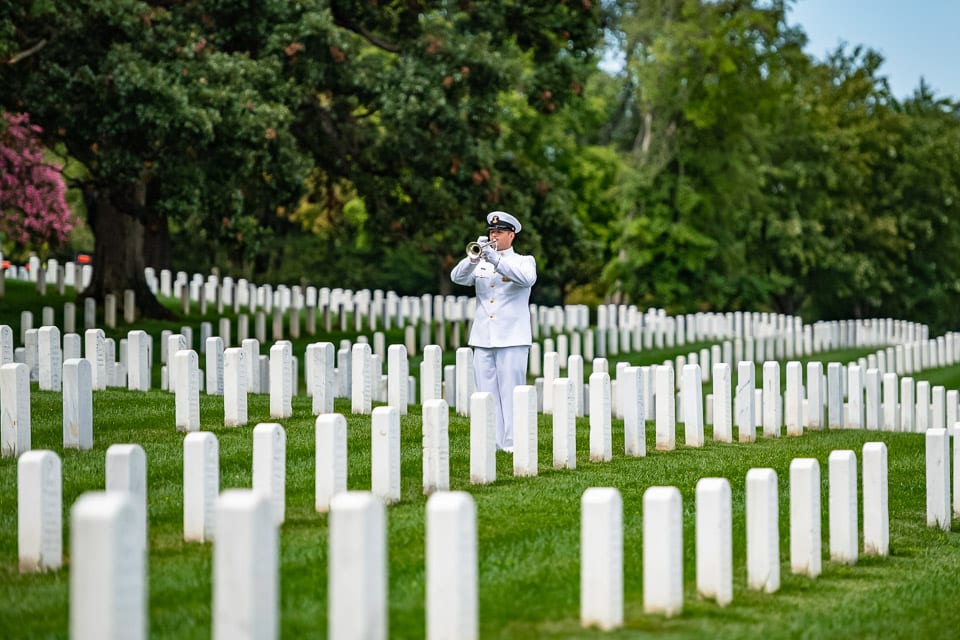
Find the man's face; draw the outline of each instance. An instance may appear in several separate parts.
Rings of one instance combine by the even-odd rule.
[[[512,246],[512,243],[515,236],[515,232],[499,229],[489,230],[488,237],[492,240],[496,240],[497,244],[497,250],[500,251],[508,249]]]

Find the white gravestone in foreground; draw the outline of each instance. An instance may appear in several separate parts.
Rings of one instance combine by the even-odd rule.
[[[54,326],[44,326],[39,329],[38,334],[38,384],[40,390],[53,391],[61,391],[62,355],[60,343],[60,330]]]
[[[649,613],[662,613],[669,617],[683,612],[683,577],[682,508],[680,491],[675,487],[655,486],[647,489],[643,495],[643,590],[644,612]]]
[[[590,374],[589,387],[590,399],[589,403],[590,411],[589,422],[590,428],[589,432],[590,458],[591,462],[607,462],[612,460],[612,429],[611,422],[612,418],[611,395],[612,397],[610,378],[607,373],[598,372]]]
[[[224,358],[224,426],[242,426],[247,424],[248,416],[247,391],[247,380],[246,351],[241,348],[225,348]]]
[[[23,363],[13,363],[0,366],[0,454],[4,457],[17,457],[31,448],[31,423],[29,367]]]
[[[455,377],[456,391],[456,411],[458,416],[469,416],[469,411],[470,397],[476,389],[475,375],[474,370],[474,357],[473,350],[468,347],[462,347],[456,350],[456,373]]]
[[[731,390],[731,369],[730,364],[723,362],[713,363],[713,440],[719,442],[733,443],[732,405]]]
[[[52,451],[36,450],[26,452],[20,456],[17,465],[18,545],[19,569],[21,573],[55,570],[62,565],[62,475],[60,458]]]
[[[445,400],[433,400],[424,404],[422,410],[423,418],[422,422],[423,452],[422,460],[423,470],[423,495],[429,495],[437,491],[449,491],[449,408]]]
[[[622,499],[618,490],[614,488],[588,488],[583,494],[581,500],[580,571],[580,622],[583,627],[595,626],[606,631],[621,627],[623,623],[624,596],[623,591],[623,516]]]
[[[184,349],[176,352],[173,358],[173,375],[171,379],[175,388],[175,425],[178,431],[191,432],[199,431],[200,427],[199,388],[199,370],[197,353],[191,349]]]
[[[703,408],[702,381],[702,372],[699,364],[688,364],[683,367],[681,383],[682,387],[683,417],[684,423],[685,445],[692,447],[702,447],[704,443]]]
[[[400,344],[389,345],[387,353],[388,365],[388,382],[387,401],[389,405],[395,407],[402,416],[407,414],[409,401],[407,394],[408,389],[409,367],[407,352],[405,346]]]
[[[882,430],[887,431],[900,431],[898,404],[898,387],[899,383],[897,374],[892,372],[883,373],[882,380]]]
[[[475,640],[478,636],[478,554],[476,506],[470,493],[445,491],[436,493],[427,500],[426,511],[426,639],[444,639]]]
[[[843,428],[845,424],[844,414],[843,391],[843,376],[844,372],[842,364],[837,362],[828,363],[827,378],[827,417],[828,427],[831,429]]]
[[[12,328],[8,325],[0,325],[0,366],[14,363],[14,348]]]
[[[553,380],[559,377],[559,354],[553,351],[544,352],[543,383],[544,388],[543,395],[543,414],[551,414],[553,409],[553,389],[552,384]]]
[[[863,521],[864,555],[872,555],[885,556],[889,555],[889,523],[888,500],[887,449],[883,442],[870,442],[864,444],[862,451],[863,479]]]
[[[183,513],[184,541],[206,542],[214,539],[215,531],[215,512],[216,502],[219,492],[219,448],[216,436],[209,432],[196,432],[185,435],[183,447]]]
[[[576,403],[573,395],[574,389],[572,382],[567,378],[556,378],[553,382],[553,414],[552,421],[553,443],[553,468],[558,469],[576,469]]]
[[[261,393],[261,380],[259,351],[260,343],[257,339],[253,338],[243,339],[241,346],[244,352],[244,358],[246,366],[245,376],[247,393],[252,394],[257,394]]]
[[[953,516],[960,517],[960,463],[953,464]],[[960,460],[960,424],[956,423],[948,430],[953,443],[953,458],[955,461]]]
[[[285,431],[279,423],[263,423],[257,425],[253,431],[252,485],[254,490],[267,496],[270,501],[275,526],[280,526],[285,520],[286,439]]]
[[[68,359],[63,366],[63,390],[62,394],[63,428],[63,447],[90,450],[93,445],[93,432],[92,373],[89,361],[82,359]]]
[[[817,361],[807,362],[807,400],[805,416],[805,423],[808,428],[818,430],[823,429],[825,425],[824,413],[825,401],[824,395],[825,387],[822,362]]]
[[[421,363],[421,389],[420,393],[421,399],[421,404],[425,404],[428,400],[438,400],[442,398],[442,351],[438,345],[428,345],[424,347],[423,360]]]
[[[312,396],[312,415],[318,416],[324,414],[332,413],[334,408],[334,345],[329,342],[309,344],[306,351],[306,363],[308,395]]]
[[[148,537],[146,456],[143,448],[137,444],[113,444],[106,450],[105,477],[105,488],[108,493],[128,494],[131,498],[136,518],[135,522],[137,526],[136,536],[141,552],[146,554]]]
[[[270,418],[275,419],[283,419],[292,417],[293,413],[292,408],[293,383],[292,376],[292,344],[285,340],[280,340],[271,346],[269,361],[269,390]]]
[[[732,602],[733,592],[732,520],[731,509],[731,494],[729,482],[726,478],[701,478],[696,485],[696,563],[697,591],[701,597],[713,599],[722,607]]]
[[[855,453],[849,450],[836,450],[831,452],[828,459],[829,469],[829,537],[830,556],[832,561],[850,564],[855,564],[858,558],[859,524],[857,498],[857,464]]]
[[[792,573],[805,575],[814,578],[820,575],[822,567],[821,514],[821,487],[819,461],[814,458],[796,458],[791,461],[789,472],[790,476],[790,560]]]
[[[568,373],[568,378],[572,380],[575,387],[576,412],[577,417],[582,417],[585,415],[584,406],[584,385],[583,381],[584,367],[583,356],[575,354],[568,357],[567,369]]]
[[[102,329],[87,329],[85,333],[85,357],[90,363],[93,376],[93,390],[103,390],[107,388],[107,378],[105,344],[105,336]]]
[[[756,438],[755,393],[755,368],[753,362],[741,361],[738,365],[738,375],[735,398],[735,410],[738,433],[738,441],[742,443],[754,442]]]
[[[883,409],[881,403],[881,380],[880,371],[875,368],[870,368],[865,371],[866,410],[865,425],[868,430],[880,430],[883,419]]]
[[[646,455],[645,395],[643,385],[642,367],[627,367],[624,371],[621,381],[624,403],[622,408],[624,424],[624,452],[627,457],[642,457]]]
[[[151,382],[149,358],[149,336],[144,330],[133,330],[128,333],[128,364],[127,389],[137,391],[149,391],[151,387]]]
[[[939,527],[945,531],[949,531],[951,526],[950,467],[949,438],[946,429],[930,429],[925,432],[926,457],[926,518],[928,527]]]
[[[655,411],[656,417],[656,450],[674,450],[676,441],[676,403],[674,377],[674,369],[670,366],[658,366],[655,373],[656,381]]]
[[[387,504],[399,502],[401,495],[400,415],[394,407],[378,407],[373,410],[371,421],[371,493]],[[445,401],[436,400],[431,402],[443,403],[446,408]]]
[[[747,556],[747,584],[750,589],[772,593],[780,589],[779,524],[777,477],[774,469],[762,468],[755,468],[748,471],[746,478],[746,534]]]
[[[70,596],[69,600],[70,636],[73,640],[138,639],[146,638],[148,625],[145,557],[137,507],[132,496],[125,492],[87,492],[77,499],[70,510],[71,538]]]
[[[224,379],[224,374],[223,370],[224,366],[224,343],[223,339],[217,336],[206,338],[205,345],[205,370],[206,382],[205,386],[207,395],[214,395],[218,396],[223,395]]]
[[[213,574],[212,637],[216,640],[271,640],[279,636],[279,546],[277,529],[272,520],[272,508],[268,497],[258,491],[231,489],[223,492],[216,502],[216,539],[213,546]]]
[[[383,503],[371,494],[363,492],[348,492],[335,495],[331,504],[329,525],[328,612],[328,638],[361,638],[369,640],[386,640],[388,633],[386,511]]]
[[[787,363],[786,372],[786,386],[784,420],[788,436],[799,436],[803,435],[804,420],[803,399],[804,401],[802,374],[803,370],[800,362],[793,361]]]
[[[351,412],[355,414],[370,414],[372,410],[372,382],[371,349],[368,343],[359,343],[352,346],[351,357],[351,374],[352,378],[351,393]]]
[[[900,430],[904,432],[915,432],[915,390],[914,379],[908,376],[900,379]]]
[[[538,472],[538,441],[537,398],[536,387],[528,385],[521,385],[514,388],[514,405],[513,409],[514,429],[514,443],[513,468],[515,476],[536,476]]]
[[[472,484],[488,484],[496,481],[496,423],[494,413],[495,406],[492,394],[488,392],[476,392],[471,396],[470,427],[470,479]]]
[[[764,437],[781,437],[781,423],[779,411],[782,401],[780,389],[780,366],[778,361],[768,361],[763,363],[763,390],[762,419],[763,433]]]
[[[332,413],[318,415],[315,421],[315,508],[317,512],[328,512],[333,496],[346,491],[347,475],[347,450],[346,421],[344,415]]]

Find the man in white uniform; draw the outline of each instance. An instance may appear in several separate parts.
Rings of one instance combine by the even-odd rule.
[[[474,285],[476,290],[476,309],[468,344],[474,348],[474,364],[477,390],[493,393],[497,428],[496,441],[498,450],[513,452],[513,393],[516,386],[526,384],[527,361],[532,338],[529,305],[530,290],[537,278],[535,259],[531,256],[517,254],[513,248],[514,237],[521,231],[521,223],[512,215],[501,210],[487,214],[488,238],[497,243],[484,246],[478,258],[464,257],[451,272],[452,281],[461,285]]]

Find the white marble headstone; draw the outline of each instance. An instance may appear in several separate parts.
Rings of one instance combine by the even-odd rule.
[[[13,363],[0,366],[0,454],[4,457],[17,457],[31,449],[31,422],[29,369],[25,363]]]
[[[63,390],[62,394],[63,416],[63,447],[87,450],[93,447],[93,412],[92,389],[92,373],[89,361],[82,359],[69,359],[63,363]]]
[[[267,496],[270,501],[274,524],[279,527],[285,520],[286,443],[286,433],[280,424],[272,423],[260,423],[253,429],[253,490]]]
[[[34,572],[58,569],[62,563],[62,483],[60,458],[53,451],[36,450],[26,452],[19,458],[17,468],[18,544],[19,568],[21,573]]]
[[[99,640],[105,638],[128,638],[134,640],[146,639],[148,632],[146,563],[137,505],[128,492],[86,492],[73,504],[70,514],[71,529],[70,580],[70,637],[75,640]]]
[[[185,435],[183,447],[183,510],[184,541],[206,542],[213,540],[216,532],[216,503],[219,492],[219,447],[217,437],[212,432],[196,432]]]
[[[346,421],[344,415],[333,413],[326,413],[318,416],[315,421],[315,449],[316,453],[315,476],[315,508],[317,512],[328,512],[333,496],[347,490],[347,450]]]
[[[242,426],[247,424],[248,416],[247,393],[247,372],[248,368],[245,360],[247,353],[244,349],[237,347],[231,347],[224,350],[224,426]]]

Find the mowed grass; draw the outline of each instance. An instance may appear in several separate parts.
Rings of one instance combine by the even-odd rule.
[[[578,458],[576,470],[552,470],[552,417],[540,416],[538,477],[513,478],[511,457],[498,453],[496,484],[481,487],[469,484],[469,420],[450,413],[450,488],[470,492],[476,501],[478,522],[480,635],[484,638],[588,638],[592,637],[787,638],[952,638],[958,635],[960,611],[952,604],[960,595],[960,535],[926,527],[923,435],[842,430],[805,433],[802,437],[762,438],[751,444],[717,444],[709,440],[703,449],[683,447],[683,424],[677,427],[678,449],[667,453],[654,450],[654,422],[647,422],[647,457],[624,457],[622,421],[613,420],[614,460],[608,463],[588,462],[589,422],[582,418],[577,425]],[[0,638],[67,638],[69,599],[69,508],[81,493],[104,488],[105,449],[111,444],[137,442],[145,448],[148,468],[150,633],[153,638],[208,638],[211,630],[212,544],[184,543],[182,537],[182,434],[174,429],[174,397],[166,392],[99,391],[94,395],[94,450],[62,451],[61,396],[32,385],[32,448],[55,450],[63,460],[64,568],[54,573],[18,574],[16,462],[0,458]],[[286,519],[280,534],[280,621],[282,637],[327,637],[328,516],[314,511],[314,422],[308,397],[294,398],[294,418],[280,421],[287,434]],[[827,458],[834,449],[852,449],[860,462],[864,442],[885,441],[889,454],[890,557],[861,559],[853,567],[828,561]],[[391,638],[425,637],[425,499],[421,487],[421,421],[418,406],[402,419],[402,502],[388,508],[389,632]],[[586,488],[615,486],[623,496],[625,628],[610,634],[579,628],[580,497]],[[676,485],[683,496],[685,601],[683,614],[670,619],[643,613],[643,491],[657,485]],[[731,482],[733,509],[734,601],[724,609],[697,597],[695,583],[694,486],[703,477],[725,477]],[[746,589],[744,483],[748,469],[772,467],[780,478],[781,590],[773,595]],[[800,456],[820,461],[822,483],[824,571],[816,580],[789,573],[789,463]],[[251,486],[253,425],[271,421],[267,395],[250,396],[250,423],[244,428],[224,428],[222,398],[201,395],[202,429],[214,432],[220,442],[220,489]],[[348,417],[349,489],[370,489],[370,417],[349,415],[350,400],[337,400],[335,409]],[[611,358],[611,371],[620,360],[637,364],[663,361],[700,348],[691,346]],[[913,376],[955,389],[960,385],[960,368],[951,367]],[[823,362],[855,360],[871,350],[862,349],[816,355]],[[8,299],[0,299],[0,323],[16,321]]]
[[[510,456],[498,454],[498,482],[480,488],[469,483],[469,420],[450,417],[451,489],[469,491],[476,499],[479,534],[480,625],[483,638],[639,637],[647,634],[671,637],[954,637],[960,614],[950,603],[960,595],[960,536],[925,527],[924,442],[923,435],[850,431],[808,432],[802,437],[762,439],[752,444],[716,444],[661,453],[653,449],[653,423],[648,424],[648,457],[633,460],[623,456],[622,423],[614,421],[615,460],[603,464],[588,462],[588,421],[579,420],[577,470],[552,470],[551,417],[540,416],[540,476],[514,479]],[[112,443],[140,442],[148,459],[150,629],[155,638],[202,638],[210,636],[211,545],[182,542],[182,435],[173,428],[174,397],[158,390],[141,395],[120,390],[95,393],[95,450],[62,451],[59,394],[33,390],[33,447],[57,451],[63,459],[64,523],[69,524],[69,507],[82,492],[103,489],[105,449]],[[282,636],[326,636],[328,516],[314,511],[314,423],[307,398],[295,399],[295,418],[281,421],[287,433],[287,517],[280,536]],[[863,558],[853,567],[828,562],[827,458],[834,449],[853,449],[859,458],[863,442],[881,440],[889,446],[890,558]],[[592,486],[617,487],[624,498],[625,628],[610,635],[579,628],[579,513],[582,491]],[[420,415],[415,409],[402,419],[402,502],[388,509],[390,637],[423,638],[425,616],[424,523],[425,499],[421,492]],[[15,461],[0,460],[0,624],[0,637],[65,637],[68,633],[69,525],[65,529],[65,569],[43,575],[19,575],[17,566]],[[685,613],[672,619],[642,613],[642,494],[654,485],[677,485],[684,499]],[[698,599],[695,591],[694,488],[700,477],[728,477],[732,487],[735,578],[735,602],[724,608]],[[782,588],[777,594],[760,594],[746,589],[744,514],[744,477],[754,467],[772,467],[779,477]],[[819,459],[823,481],[824,573],[816,580],[789,573],[789,463],[796,456]],[[221,398],[203,396],[201,405],[204,428],[215,432],[220,444],[221,488],[251,486],[253,424],[269,421],[268,396],[251,396],[249,427],[223,428]],[[348,415],[349,489],[370,489],[370,417]],[[339,400],[336,409],[348,414],[347,401]]]

